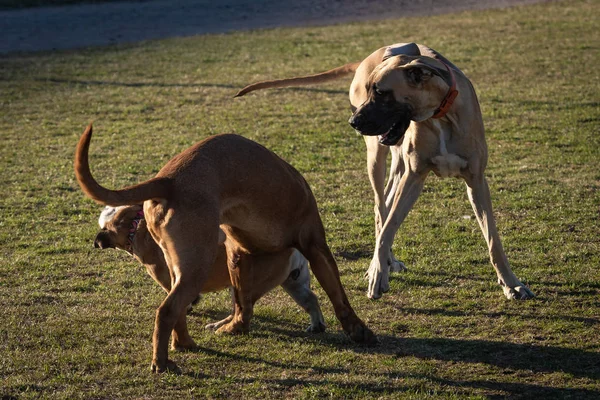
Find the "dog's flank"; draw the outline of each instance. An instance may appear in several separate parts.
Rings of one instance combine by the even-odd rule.
[[[184,310],[196,297],[206,283],[224,239],[229,276],[234,292],[235,314],[217,332],[235,334],[248,332],[255,302],[260,293],[256,293],[256,279],[268,282],[274,277],[264,275],[265,269],[259,258],[272,257],[295,248],[309,261],[311,269],[331,301],[337,317],[350,338],[356,342],[373,343],[377,341],[373,333],[356,315],[341,284],[338,267],[327,243],[316,200],[307,182],[296,169],[260,144],[235,134],[224,134],[211,136],[182,151],[165,164],[153,179],[124,190],[107,190],[96,183],[89,171],[87,156],[91,134],[90,125],[81,139],[76,156],[76,174],[82,188],[87,195],[105,204],[143,203],[146,227],[163,252],[173,286],[156,313],[153,346],[152,371],[177,370],[177,365],[168,359],[168,342],[172,331],[177,348],[195,348],[195,343],[189,334]],[[274,272],[280,276],[284,271],[280,263],[274,263],[277,267]]]
[[[134,226],[133,222],[140,217],[141,206],[137,205],[106,208],[102,212],[98,221],[101,229],[94,240],[94,247],[103,249],[112,248],[124,250],[130,253],[145,267],[148,274],[169,294],[171,287],[171,278],[166,260],[161,249],[149,233],[142,213],[138,224]],[[255,295],[256,300],[276,286],[281,285],[297,304],[309,314],[311,322],[306,332],[315,333],[323,332],[326,328],[317,297],[310,288],[310,277],[307,260],[296,250],[290,249],[276,254],[256,257],[256,262],[261,265],[263,275],[272,279],[258,279],[254,281]],[[201,294],[220,290],[231,287],[227,266],[226,248],[221,244],[215,261],[209,272],[209,276],[201,290]],[[205,328],[215,330],[233,319],[233,313],[223,320],[206,325]],[[182,347],[177,343],[173,343],[173,348]],[[193,303],[198,302],[199,296]],[[132,236],[132,227],[135,229]],[[283,271],[278,274],[277,270]]]
[[[360,62],[354,62],[317,74],[291,78],[286,79],[270,80],[258,82],[247,86],[240,90],[234,97],[240,97],[253,91],[272,88],[282,88],[296,86],[305,86],[322,83],[338,79],[354,73],[360,64]]]
[[[110,190],[100,185],[94,178],[91,173],[89,165],[89,147],[92,135],[92,124],[90,123],[81,137],[77,146],[74,165],[76,178],[82,190],[86,195],[100,204],[112,206],[119,206],[136,204],[140,204],[147,200],[153,199],[158,200],[167,198],[170,190],[170,180],[165,178],[154,178],[142,183],[118,190]]]

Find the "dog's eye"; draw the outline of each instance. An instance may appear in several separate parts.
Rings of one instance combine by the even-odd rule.
[[[388,91],[382,90],[375,85],[374,84],[372,88],[373,90],[377,96],[383,96],[387,95],[392,91]]]

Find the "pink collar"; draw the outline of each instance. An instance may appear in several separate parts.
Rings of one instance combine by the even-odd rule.
[[[442,62],[448,71],[450,75],[451,79],[451,84],[449,89],[446,95],[442,101],[440,105],[434,112],[434,115],[430,118],[438,119],[443,118],[452,106],[454,101],[459,93],[456,87],[456,81],[455,76],[452,70],[446,63]]]

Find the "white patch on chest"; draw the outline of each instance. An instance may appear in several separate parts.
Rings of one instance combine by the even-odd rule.
[[[439,176],[443,178],[452,177],[457,177],[461,175],[461,169],[467,168],[467,161],[463,158],[455,154],[448,153],[447,148],[447,133],[442,129],[441,125],[437,120],[434,123],[440,134],[440,147],[439,151],[440,155],[436,156],[431,159],[432,163],[436,165],[436,169]]]

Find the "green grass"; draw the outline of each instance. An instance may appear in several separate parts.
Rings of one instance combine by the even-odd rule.
[[[268,30],[167,40],[96,49],[0,57],[1,212],[0,225],[0,396],[22,398],[358,398],[598,398],[600,394],[600,155],[599,2],[578,0],[499,10],[324,27]],[[343,335],[323,292],[315,282],[328,325],[328,333],[313,336],[302,332],[309,320],[279,288],[258,303],[250,336],[218,337],[201,329],[204,324],[228,313],[229,299],[225,292],[205,296],[189,317],[191,331],[202,351],[170,355],[184,371],[183,375],[150,375],[151,341],[154,313],[164,294],[137,263],[121,252],[92,249],[100,207],[82,196],[74,179],[72,161],[75,145],[86,124],[93,119],[96,133],[91,148],[91,164],[96,177],[109,187],[119,187],[150,178],[173,155],[210,134],[233,131],[264,144],[299,169],[313,187],[351,304],[380,338],[380,345],[370,348],[357,347]],[[529,284],[538,297],[528,302],[506,301],[497,283],[476,220],[462,218],[472,214],[462,181],[429,178],[424,193],[396,236],[395,251],[411,270],[391,276],[391,291],[379,301],[368,301],[364,276],[374,247],[372,196],[365,169],[364,143],[347,125],[349,79],[320,87],[259,92],[240,99],[231,99],[236,90],[253,81],[316,72],[366,57],[374,48],[401,41],[418,41],[439,50],[468,74],[478,91],[487,129],[490,158],[487,170],[499,229],[514,271]]]

